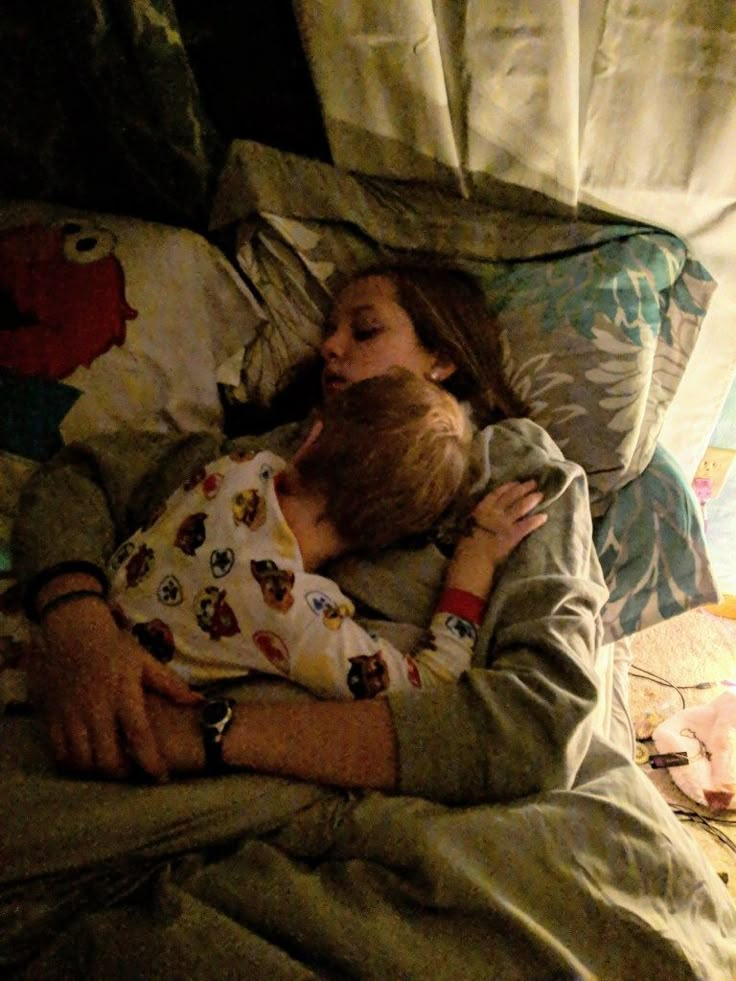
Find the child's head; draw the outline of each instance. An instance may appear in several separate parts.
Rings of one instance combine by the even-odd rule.
[[[455,398],[435,384],[399,367],[381,375],[360,381],[335,394],[329,405],[321,434],[296,465],[303,482],[326,496],[325,515],[350,548],[382,547],[408,535],[426,532],[466,487],[472,431],[467,416]]]

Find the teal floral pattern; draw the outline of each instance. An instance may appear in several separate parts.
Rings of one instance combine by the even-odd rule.
[[[314,351],[322,336],[322,316],[332,291],[334,270],[346,273],[374,261],[416,253],[468,269],[483,285],[502,332],[505,374],[534,419],[550,432],[567,457],[581,464],[588,476],[595,518],[595,540],[611,595],[604,615],[607,638],[612,640],[717,598],[697,505],[675,463],[656,444],[662,420],[695,343],[715,283],[678,237],[650,227],[615,223],[595,226],[498,212],[403,185],[399,202],[396,189],[384,182],[344,174],[320,164],[283,157],[249,143],[231,152],[216,213],[223,224],[239,220],[238,261],[262,303],[260,331],[244,355],[237,397],[267,403],[291,368]]]
[[[691,257],[681,239],[658,230],[612,225],[594,241],[567,254],[521,262],[478,264],[473,271],[482,279],[502,332],[505,375],[536,421],[548,430],[564,452],[583,466],[589,477],[593,504],[598,514],[610,503],[610,495],[646,467],[652,457],[665,411],[675,394],[716,284],[707,271]]]
[[[568,458],[580,464],[588,476],[594,515],[604,514],[613,494],[641,473],[650,462],[663,421],[698,335],[715,283],[678,237],[649,226],[576,222],[515,213],[454,198],[445,191],[347,174],[318,162],[286,156],[244,140],[231,145],[213,210],[212,228],[238,223],[237,261],[262,300],[262,327],[242,360],[240,383],[224,394],[234,404],[254,403],[267,408],[276,393],[282,393],[294,366],[313,355],[322,338],[323,313],[339,278],[370,262],[406,257],[442,262],[467,270],[481,282],[498,323],[503,374],[523,405],[526,414],[548,431]]]
[[[618,493],[606,514],[594,522],[594,541],[611,595],[603,613],[606,640],[616,640],[688,610],[717,601],[719,596],[708,555],[699,506],[676,462],[663,447],[658,446],[649,465],[636,481],[630,483]]]
[[[675,236],[653,232],[643,234],[638,228],[634,234],[630,227],[613,225],[606,233],[606,239],[572,255],[558,257],[553,267],[543,261],[520,264],[500,264],[490,269],[484,278],[497,306],[506,310],[523,310],[535,308],[540,330],[547,335],[567,322],[583,337],[594,341],[596,317],[600,315],[620,329],[629,341],[640,347],[646,344],[649,332],[660,333],[662,293],[678,283],[677,304],[702,315],[703,309],[680,278],[687,263],[689,276],[698,281],[711,279],[703,267],[689,258],[685,244]],[[666,341],[672,343],[671,325],[667,319]],[[591,303],[593,289],[600,295]]]

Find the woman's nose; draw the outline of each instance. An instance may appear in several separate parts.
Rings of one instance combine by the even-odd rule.
[[[334,330],[325,337],[320,348],[320,353],[324,361],[337,358],[344,352],[344,344],[341,338],[339,330]]]

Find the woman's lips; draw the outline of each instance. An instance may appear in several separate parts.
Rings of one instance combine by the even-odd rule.
[[[323,373],[322,383],[324,392],[328,394],[339,390],[347,386],[349,383],[343,376],[336,372],[330,370]]]

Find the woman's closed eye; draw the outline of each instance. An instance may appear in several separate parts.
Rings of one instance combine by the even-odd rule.
[[[356,323],[354,322],[349,325],[349,334],[358,343],[370,340],[382,333],[384,329],[383,325],[377,322],[364,323],[366,322]],[[341,328],[328,321],[325,324],[323,334],[323,342],[331,339],[341,332]],[[343,332],[341,336],[345,336]]]
[[[377,323],[369,324],[357,324],[352,326],[352,332],[354,339],[358,342],[363,342],[371,339],[381,333],[384,327]]]

